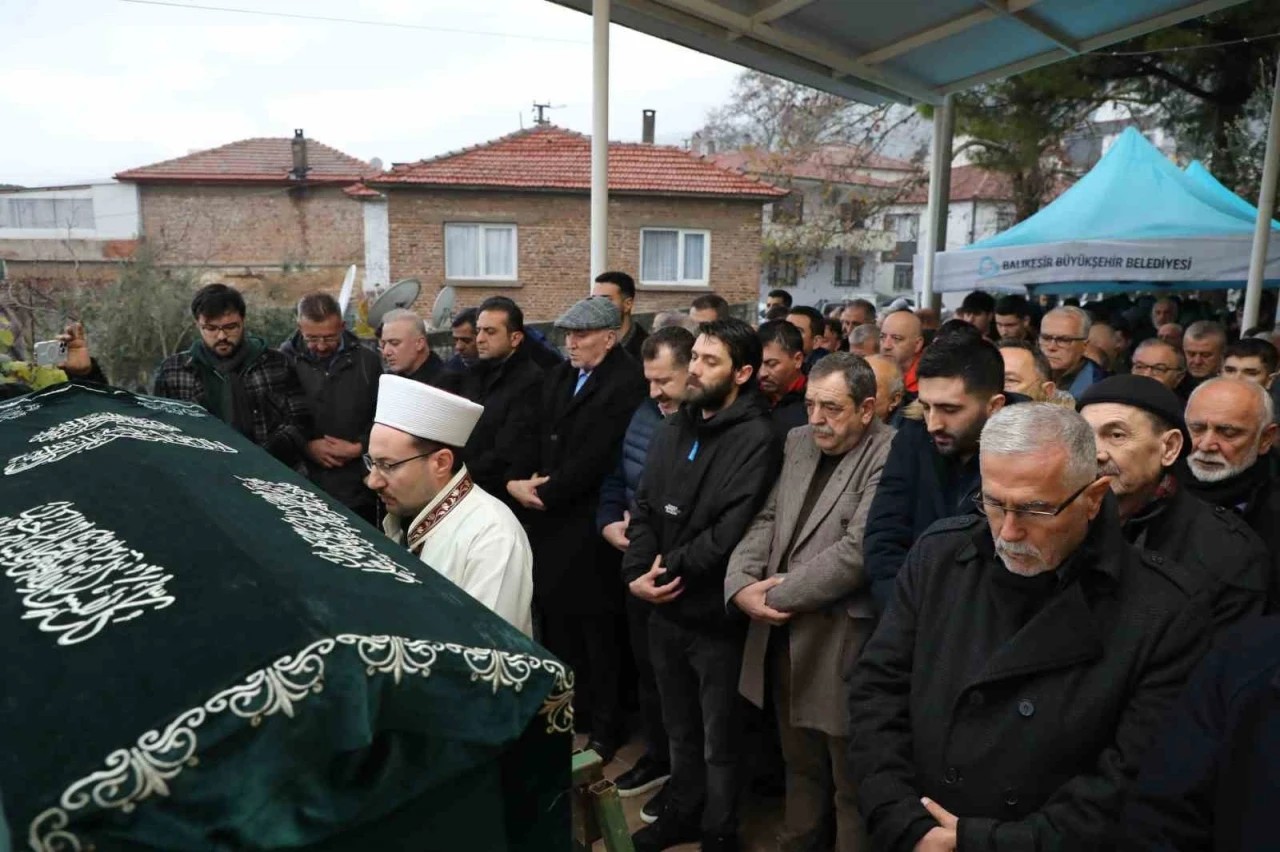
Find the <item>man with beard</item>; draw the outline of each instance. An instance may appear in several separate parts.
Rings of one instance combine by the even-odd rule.
[[[1195,495],[1209,503],[1240,515],[1268,546],[1273,567],[1269,589],[1273,602],[1276,594],[1277,571],[1280,567],[1280,495],[1268,456],[1277,434],[1272,398],[1259,384],[1240,379],[1214,378],[1201,384],[1192,392],[1185,414],[1192,450],[1186,461],[1191,476],[1186,483]]]
[[[589,746],[608,764],[623,737],[620,680],[625,640],[621,625],[623,590],[620,580],[620,553],[601,538],[595,524],[602,480],[616,466],[627,425],[646,392],[641,366],[618,346],[621,317],[614,303],[603,297],[591,297],[576,303],[555,321],[564,332],[570,359],[549,372],[543,384],[538,431],[528,446],[528,456],[515,464],[506,490],[521,507],[534,551],[534,598],[541,614],[542,644],[576,671],[575,722],[590,731]]]
[[[188,351],[168,356],[157,370],[154,395],[196,403],[237,430],[290,467],[302,462],[311,432],[311,418],[301,384],[286,355],[270,348],[263,339],[245,334],[246,303],[238,291],[224,284],[211,284],[199,289],[191,301],[191,311],[199,336]]]
[[[313,421],[313,438],[307,443],[308,475],[313,482],[371,524],[377,525],[377,499],[364,484],[365,468],[362,462],[374,416],[382,364],[376,353],[360,344],[359,338],[347,330],[337,300],[327,293],[312,293],[302,297],[297,306],[298,331],[279,350],[288,357],[305,392]]]
[[[1219,507],[1215,509],[1192,495],[1171,472],[1184,447],[1182,404],[1173,391],[1147,377],[1126,375],[1110,377],[1090,387],[1078,402],[1078,409],[1094,429],[1100,476],[1109,478],[1126,540],[1186,568],[1205,584],[1215,627],[1219,630],[1244,618],[1262,614],[1267,600],[1270,568],[1267,548],[1239,517]]]
[[[981,516],[956,517],[936,524],[913,546],[878,629],[864,648],[850,680],[849,709],[853,734],[849,756],[874,848],[888,852],[952,852],[959,850],[1101,850],[1114,848],[1120,838],[1119,811],[1157,727],[1207,646],[1209,627],[1203,600],[1196,597],[1186,570],[1124,542],[1106,477],[1099,479],[1093,430],[1075,411],[1049,403],[1009,405],[990,418],[981,435]]]
[[[848,733],[844,677],[876,623],[863,568],[862,543],[866,517],[893,434],[875,417],[875,377],[861,357],[837,352],[815,365],[806,391],[810,424],[790,434],[785,445],[784,467],[765,504],[734,551],[725,582],[725,601],[750,617],[739,689],[756,707],[774,705],[786,768],[785,851],[818,849],[833,815],[836,823],[836,851],[853,852],[865,846],[865,835],[847,759]]]
[[[758,337],[762,347],[762,360],[759,372],[759,387],[770,403],[773,423],[781,441],[785,441],[787,433],[792,429],[804,425],[807,421],[804,398],[806,377],[803,371],[804,353],[801,333],[793,323],[782,320],[765,322],[759,328]]]
[[[980,487],[977,455],[981,431],[988,418],[1005,404],[1003,360],[995,347],[972,331],[968,333],[941,334],[922,356],[919,363],[919,400],[925,412],[923,421],[904,418],[895,437],[868,518],[865,543],[866,569],[877,604],[882,607],[887,603],[900,568],[914,542],[938,519],[974,512],[971,499]]]
[[[604,296],[612,301],[622,317],[621,336],[619,346],[636,360],[640,361],[642,357],[642,345],[648,334],[632,317],[636,295],[636,287],[634,279],[628,273],[620,271],[607,271],[597,276],[591,291],[592,296]]]
[[[1152,307],[1150,316],[1152,327],[1158,331],[1163,327],[1169,324],[1176,324],[1179,316],[1179,306],[1177,300],[1171,297],[1165,297],[1156,300]]]
[[[639,405],[625,433],[619,465],[602,483],[597,525],[604,540],[624,555],[631,544],[626,532],[631,520],[630,508],[641,479],[650,445],[663,420],[676,412],[685,395],[694,336],[685,327],[661,327],[646,337],[640,351],[644,373],[649,389],[649,398]],[[631,646],[636,663],[641,722],[648,749],[629,770],[615,780],[619,796],[625,798],[640,795],[662,785],[670,774],[670,755],[649,647],[648,625],[654,606],[632,595],[627,595],[625,602]],[[661,796],[656,796],[642,808],[641,819],[647,823],[656,821]]]
[[[462,452],[468,468],[477,485],[512,506],[517,505],[506,490],[512,468],[531,448],[538,428],[539,410],[544,371],[530,359],[523,321],[523,311],[508,297],[491,297],[481,302],[475,319],[477,363],[458,378],[459,394],[485,407]]]
[[[680,843],[699,841],[707,852],[737,851],[739,789],[742,781],[742,708],[736,682],[742,659],[744,624],[725,610],[723,596],[728,559],[767,495],[780,469],[781,446],[770,421],[768,403],[756,388],[762,349],[755,330],[742,321],[731,319],[703,324],[693,349],[686,402],[657,433],[648,456],[627,535],[630,542],[623,559],[623,572],[632,594],[655,607],[649,623],[650,649],[670,745],[672,775],[663,791],[664,804],[656,822],[633,835],[636,852],[655,852]]]

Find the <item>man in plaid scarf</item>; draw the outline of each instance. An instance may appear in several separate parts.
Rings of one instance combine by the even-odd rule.
[[[199,404],[291,467],[300,463],[310,430],[310,418],[303,390],[291,365],[283,354],[269,348],[263,339],[245,334],[246,304],[238,291],[224,284],[210,284],[197,291],[190,307],[200,335],[189,350],[169,356],[160,366],[155,383],[155,395]]]

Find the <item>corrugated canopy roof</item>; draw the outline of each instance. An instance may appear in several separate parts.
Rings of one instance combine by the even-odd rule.
[[[1235,5],[1243,0],[915,0],[612,0],[612,22],[745,66],[861,102],[940,103],[945,95],[1090,51]],[[589,13],[592,0],[550,0]]]

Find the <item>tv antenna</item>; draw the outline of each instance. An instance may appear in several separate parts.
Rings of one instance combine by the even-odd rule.
[[[550,120],[546,115],[547,110],[563,108],[566,105],[554,105],[550,103],[542,103],[534,102],[533,105],[535,125],[543,125],[550,124]]]

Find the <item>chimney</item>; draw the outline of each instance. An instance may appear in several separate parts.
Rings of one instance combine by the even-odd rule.
[[[642,142],[645,144],[654,144],[656,110],[651,109],[646,109],[642,111]]]
[[[309,172],[309,167],[307,163],[307,142],[303,129],[295,129],[293,138],[291,143],[293,167],[290,173],[290,177],[296,180],[304,180]]]

